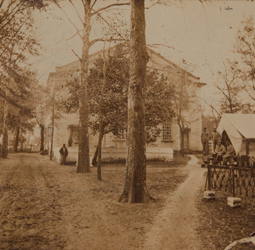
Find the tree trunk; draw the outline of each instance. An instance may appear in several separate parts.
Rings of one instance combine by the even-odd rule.
[[[55,118],[55,88],[54,86],[53,100],[52,115],[52,122],[51,120],[52,125],[51,128],[52,126],[51,133],[51,140],[50,155],[50,160],[53,160],[53,148],[54,138],[54,134]]]
[[[146,65],[148,61],[148,55],[146,50],[145,27],[144,0],[131,0],[131,35],[130,58],[130,76],[128,98],[128,120],[127,143],[128,150],[127,159],[127,165],[126,176],[123,194],[122,194],[119,201],[125,201],[131,203],[141,203],[149,201],[150,197],[147,190],[146,183],[146,176],[145,133],[145,119],[144,92],[146,69]]]
[[[99,131],[98,148],[97,165],[97,178],[98,180],[102,180],[101,170],[101,166],[102,152],[102,141],[104,133],[103,132],[102,119],[100,119],[99,124]]]
[[[180,148],[181,146],[180,150],[181,156],[184,157],[184,133],[182,128],[180,128],[180,136],[181,138],[180,139],[181,143]]]
[[[102,180],[101,169],[102,149],[102,141],[104,134],[103,115],[103,105],[104,95],[106,84],[106,77],[108,66],[109,61],[109,57],[106,57],[105,54],[105,49],[103,52],[104,63],[103,66],[103,82],[101,88],[101,95],[99,103],[99,136],[97,150],[98,148],[97,161],[97,178],[98,180]]]
[[[20,131],[20,127],[18,126],[16,130],[16,135],[14,148],[14,152],[17,153],[18,149],[19,139]]]
[[[40,125],[40,152],[44,150],[44,129],[45,129],[44,125]]]
[[[3,126],[3,130],[2,147],[2,158],[7,158],[8,154],[8,126],[7,122],[8,112],[8,104],[6,100],[4,103],[4,109]]]
[[[80,78],[79,103],[79,123],[80,121],[79,128],[80,126],[79,135],[79,149],[78,160],[77,173],[90,173],[89,138],[88,128],[89,114],[89,109],[87,89],[88,83],[88,76],[89,72],[88,69],[89,61],[90,35],[91,27],[90,0],[84,0],[84,6],[85,14],[83,26],[84,27],[82,41],[83,39],[82,56],[80,62],[80,71],[81,69]]]
[[[98,151],[98,147],[97,145],[96,150],[94,154],[92,162],[92,166],[96,167],[97,165],[97,161]]]

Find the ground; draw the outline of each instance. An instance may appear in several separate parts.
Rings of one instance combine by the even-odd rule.
[[[255,228],[255,209],[252,204],[236,209],[227,208],[224,195],[212,202],[202,200],[206,169],[202,168],[197,164],[194,156],[177,159],[174,163],[149,163],[147,169],[147,183],[150,195],[155,198],[154,202],[147,204],[133,204],[119,203],[118,200],[123,188],[125,169],[124,165],[111,164],[103,166],[102,171],[103,181],[96,181],[96,168],[92,168],[91,174],[77,174],[75,166],[61,166],[56,162],[38,154],[10,154],[8,158],[0,161],[0,249],[35,249],[112,250],[128,249],[157,250],[190,250],[223,249],[234,240],[248,236]]]

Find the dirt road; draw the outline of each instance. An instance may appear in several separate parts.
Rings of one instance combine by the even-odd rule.
[[[115,217],[110,214],[106,214],[108,203],[98,197],[99,195],[97,190],[100,185],[104,185],[104,181],[100,184],[91,178],[90,174],[83,175],[75,174],[76,166],[61,166],[55,162],[50,162],[47,158],[37,155],[19,154],[17,155],[12,155],[0,165],[1,170],[0,181],[0,196],[1,200],[0,211],[0,249],[30,249],[34,250],[43,249],[67,249],[80,250],[121,249],[122,245],[128,240],[129,235],[124,233],[125,229],[120,226]],[[113,214],[118,213],[113,210]]]
[[[49,161],[47,157],[34,154],[11,154],[9,158],[0,162],[0,249],[19,250],[61,249],[74,250],[138,250],[143,249],[186,250],[179,241],[180,247],[170,247],[165,239],[173,232],[193,235],[192,231],[182,232],[177,229],[179,222],[183,217],[182,210],[190,216],[194,210],[192,202],[188,204],[194,197],[195,193],[188,198],[183,195],[182,189],[187,189],[186,185],[191,185],[197,190],[197,184],[193,183],[194,177],[200,172],[196,166],[191,166],[194,172],[187,168],[180,170],[176,168],[160,168],[156,166],[148,170],[148,175],[153,175],[156,182],[151,188],[165,187],[172,193],[185,178],[187,173],[192,173],[171,199],[172,206],[178,206],[173,210],[165,209],[155,218],[162,206],[160,193],[154,192],[158,197],[158,201],[151,204],[135,204],[131,205],[119,203],[118,199],[123,187],[125,171],[125,167],[107,167],[109,181],[96,181],[94,168],[91,174],[76,174],[76,166],[61,166],[53,161]],[[151,236],[156,241],[156,245],[146,239]],[[166,183],[166,172],[170,178]],[[148,248],[142,248],[145,239],[145,244]],[[162,226],[167,223],[172,226]],[[186,204],[180,203],[184,199]],[[171,211],[177,213],[171,215]],[[189,219],[188,222],[195,221]],[[192,229],[188,226],[187,230]]]
[[[61,220],[62,212],[58,200],[62,194],[58,192],[58,188],[56,184],[53,176],[40,162],[37,157],[30,157],[24,155],[20,155],[18,161],[14,158],[7,161],[8,165],[1,164],[0,186],[1,208],[0,213],[1,217],[0,222],[1,227],[0,230],[0,249],[62,249],[67,239],[62,238],[63,232],[63,223]]]

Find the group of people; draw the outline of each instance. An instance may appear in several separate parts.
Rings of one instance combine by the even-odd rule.
[[[231,159],[232,159],[235,154],[235,151],[233,146],[229,140],[227,140],[226,144],[226,148],[221,142],[221,136],[219,132],[218,133],[215,126],[212,133],[210,137],[209,134],[206,130],[206,127],[204,127],[204,129],[201,135],[201,140],[203,147],[203,153],[204,155],[208,155],[209,153],[209,141],[211,140],[213,145],[212,150],[212,155],[215,156],[215,161],[219,163],[219,162],[223,162],[223,164],[225,164]]]

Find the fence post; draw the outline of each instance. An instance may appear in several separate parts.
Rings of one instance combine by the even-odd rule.
[[[233,197],[235,197],[235,179],[234,172],[234,168],[235,167],[231,166],[232,170],[232,187]]]
[[[208,169],[207,175],[208,183],[208,189],[210,192],[211,188],[211,173],[212,163],[212,159],[210,156],[209,160]]]

